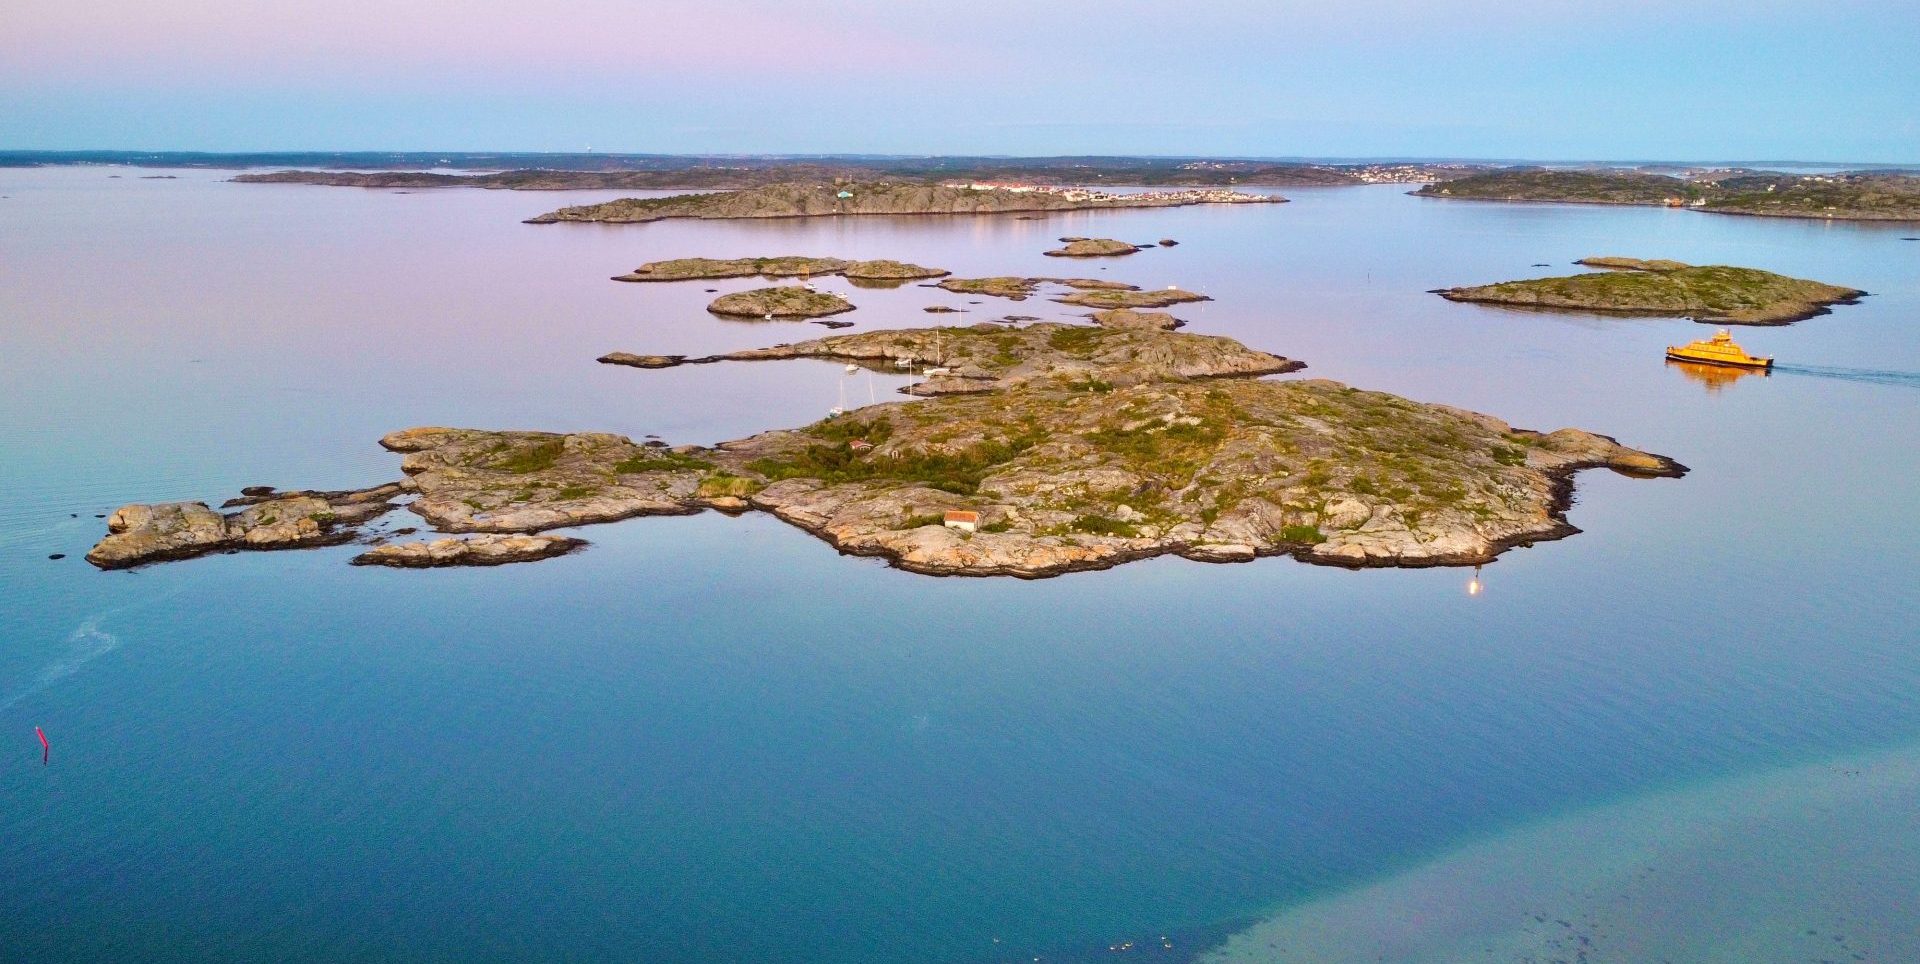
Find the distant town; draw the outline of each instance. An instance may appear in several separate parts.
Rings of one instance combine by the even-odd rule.
[[[1019,194],[1041,194],[1055,196],[1071,202],[1087,202],[1148,199],[1173,203],[1260,203],[1276,200],[1264,195],[1250,194],[1226,188],[1199,188],[1122,193],[1109,192],[1080,186],[1062,186],[1000,181],[955,181],[940,184],[946,188],[979,191],[995,191]]]

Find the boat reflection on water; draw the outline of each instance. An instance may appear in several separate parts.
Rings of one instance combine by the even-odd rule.
[[[1665,364],[1668,368],[1677,370],[1684,376],[1703,385],[1709,393],[1717,393],[1727,386],[1739,380],[1751,377],[1766,378],[1770,373],[1769,369],[1743,368],[1679,361],[1668,359]]]

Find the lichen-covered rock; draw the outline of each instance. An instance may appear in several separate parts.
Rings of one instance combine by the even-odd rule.
[[[125,568],[153,561],[188,558],[219,550],[296,548],[332,544],[352,539],[355,527],[394,508],[392,500],[403,493],[405,487],[397,483],[361,490],[324,493],[272,493],[233,500],[247,505],[241,511],[225,515],[198,501],[124,505],[108,519],[108,534],[87,553],[86,560],[103,569]]]
[[[1134,309],[1167,307],[1176,304],[1211,300],[1211,297],[1175,288],[1149,290],[1083,290],[1055,298],[1054,302],[1103,309]]]
[[[1680,475],[1679,465],[1576,429],[1544,434],[1513,429],[1497,419],[1321,381],[1287,382],[1237,380],[1214,383],[1156,381],[1099,391],[1030,383],[987,394],[876,406],[796,432],[773,432],[721,446],[713,456],[731,471],[770,480],[751,502],[851,553],[884,556],[905,569],[940,574],[1040,576],[1172,553],[1203,561],[1235,561],[1282,552],[1317,563],[1351,566],[1468,564],[1488,561],[1508,546],[1566,536],[1567,477],[1579,468],[1608,467],[1644,475]],[[955,510],[979,512],[979,529],[971,534],[943,528],[941,514]]]
[[[840,273],[849,279],[870,280],[901,281],[940,277],[950,274],[948,270],[886,259],[850,261]]]
[[[971,394],[1039,381],[1107,387],[1155,381],[1277,374],[1305,367],[1299,362],[1249,348],[1234,340],[1218,336],[1170,335],[1156,327],[1105,329],[1057,323],[1039,323],[1018,329],[983,323],[967,327],[873,331],[713,356],[718,359],[748,361],[800,358],[826,358],[881,365],[884,371],[933,365],[949,371],[908,388],[915,395]]]
[[[717,259],[696,257],[649,262],[613,280],[632,282],[655,282],[733,278],[759,276],[773,278],[843,276],[850,279],[882,281],[901,281],[945,276],[949,271],[887,259],[849,261],[830,257],[780,256],[755,258]]]
[[[1586,274],[1435,290],[1447,300],[1534,309],[1632,315],[1692,315],[1697,321],[1736,325],[1781,325],[1827,313],[1831,305],[1853,303],[1865,294],[1860,290],[1785,276],[1755,269],[1723,266],[1694,266],[1674,261],[1592,256],[1579,263],[1609,270]]]
[[[778,319],[823,317],[854,310],[854,305],[834,293],[814,291],[798,285],[756,289],[723,295],[712,302],[706,310],[717,315],[754,318],[769,317]]]
[[[1140,248],[1133,244],[1115,239],[1083,239],[1072,240],[1059,248],[1048,250],[1043,254],[1054,257],[1072,257],[1076,258],[1121,256],[1136,253]]]
[[[937,287],[956,293],[984,295],[1004,298],[1020,302],[1035,293],[1043,279],[1006,276],[981,278],[948,278],[938,283]]]
[[[351,559],[352,565],[373,565],[404,568],[424,568],[458,566],[489,566],[541,560],[567,554],[587,544],[584,540],[556,535],[516,535],[483,534],[465,538],[452,538],[381,545]]]
[[[596,359],[599,363],[650,369],[674,367],[688,361],[685,355],[646,355],[623,352],[611,352]]]
[[[696,493],[710,462],[691,452],[650,448],[619,435],[592,433],[499,432],[426,426],[393,433],[380,440],[384,447],[407,455],[400,466],[419,495],[408,508],[444,532],[532,532],[648,515],[692,513],[700,508]]]
[[[1183,326],[1185,322],[1163,312],[1141,311],[1123,308],[1118,308],[1097,312],[1090,317],[1094,324],[1111,329],[1144,329],[1170,331]]]

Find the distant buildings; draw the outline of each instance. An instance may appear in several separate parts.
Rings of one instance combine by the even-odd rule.
[[[1017,182],[979,182],[948,182],[941,185],[947,188],[980,191],[1000,191],[1010,193],[1054,195],[1071,202],[1130,201],[1148,201],[1178,203],[1239,203],[1268,201],[1266,196],[1245,193],[1223,188],[1204,188],[1118,193],[1082,187],[1039,185]]]

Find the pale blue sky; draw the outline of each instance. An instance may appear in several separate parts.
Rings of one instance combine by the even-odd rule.
[[[562,150],[672,152],[1087,153],[1361,156],[1465,156],[1558,159],[1792,159],[1920,163],[1920,9],[1913,0],[1705,0],[1693,3],[1428,0],[1343,3],[975,2],[971,3],[563,0],[11,0],[0,35],[0,148]]]

